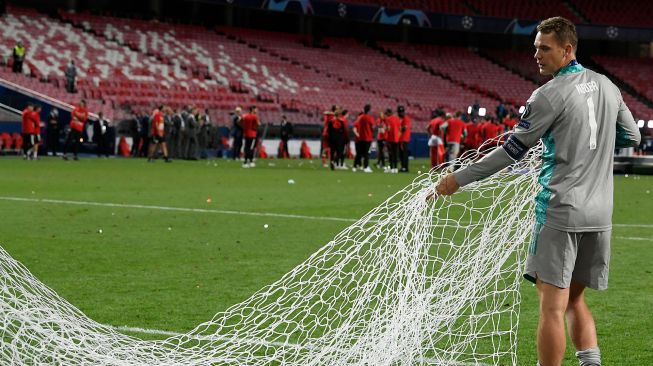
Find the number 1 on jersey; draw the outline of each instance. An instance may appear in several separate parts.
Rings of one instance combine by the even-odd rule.
[[[590,150],[596,149],[597,145],[597,126],[594,109],[594,105],[592,97],[587,98],[590,131],[590,139],[589,146]]]

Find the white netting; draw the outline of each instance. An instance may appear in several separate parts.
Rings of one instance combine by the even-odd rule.
[[[314,365],[443,365],[516,364],[517,330],[520,298],[519,289],[525,244],[529,240],[534,219],[533,200],[536,193],[541,146],[531,150],[521,162],[490,178],[470,185],[454,196],[426,202],[425,197],[434,190],[434,183],[445,173],[436,171],[424,174],[340,233],[311,257],[278,280],[184,335],[153,341],[140,340],[93,321],[34,277],[27,269],[0,248],[0,330],[0,363],[20,365]],[[471,159],[460,159],[459,165],[468,165]]]

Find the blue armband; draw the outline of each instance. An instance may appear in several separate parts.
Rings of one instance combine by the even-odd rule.
[[[503,147],[506,152],[513,160],[517,161],[523,158],[523,157],[527,152],[530,148],[525,145],[512,134],[505,143]]]

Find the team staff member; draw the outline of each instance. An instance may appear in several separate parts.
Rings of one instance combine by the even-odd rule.
[[[154,155],[159,147],[161,148],[165,161],[169,163],[173,160],[169,159],[167,147],[165,140],[164,110],[166,115],[169,115],[168,107],[160,106],[154,110],[151,119],[151,142],[149,146],[148,161],[153,163]]]
[[[369,152],[373,139],[373,133],[372,128],[374,124],[374,119],[370,113],[372,107],[368,104],[364,106],[363,113],[358,118],[355,124],[354,132],[358,140],[358,143],[356,147],[356,161],[354,166],[360,166],[361,160],[364,168],[364,172],[369,173],[373,172],[369,166]]]
[[[34,160],[38,160],[38,152],[41,142],[41,123],[40,114],[42,109],[40,105],[36,104],[33,108],[34,109],[31,113],[31,120],[33,124],[33,146],[31,149],[31,158]]]
[[[400,140],[402,131],[401,130],[401,119],[395,115],[391,109],[386,109],[386,117],[387,135],[386,135],[388,147],[389,154],[390,166],[389,173],[398,173],[397,165],[398,161],[399,145]]]
[[[397,110],[397,114],[401,122],[401,133],[399,143],[399,149],[401,161],[401,167],[400,172],[408,173],[409,169],[409,156],[408,145],[410,141],[411,133],[411,119],[405,113],[405,108],[402,106],[398,106]]]
[[[427,127],[427,132],[429,135],[429,142],[428,140],[430,158],[431,164],[431,168],[434,168],[442,163],[440,154],[441,154],[439,150],[443,148],[442,131],[441,133],[440,126],[445,122],[443,117],[436,111],[432,111],[432,119]]]
[[[458,157],[460,150],[460,145],[461,141],[466,135],[466,125],[460,118],[460,112],[457,112],[455,118],[451,118],[451,114],[447,114],[447,119],[440,127],[444,134],[447,145],[446,158],[447,162],[455,159]]]
[[[379,117],[376,121],[377,131],[377,162],[376,164],[377,168],[385,168],[386,161],[385,157],[386,139],[386,134],[385,115],[383,112],[379,112]]]
[[[535,40],[535,59],[542,75],[553,75],[553,79],[533,92],[517,126],[502,148],[496,149],[478,162],[445,177],[435,186],[438,194],[449,195],[466,185],[495,173],[520,159],[541,139],[545,147],[539,181],[542,188],[535,200],[536,221],[523,276],[536,283],[540,304],[539,324],[537,337],[539,366],[560,366],[565,352],[565,315],[570,337],[576,348],[576,356],[582,366],[595,366],[601,364],[594,319],[584,299],[585,287],[601,290],[607,289],[613,202],[613,163],[615,147],[637,146],[642,138],[637,126],[617,87],[605,76],[585,68],[576,61],[577,36],[574,24],[560,16],[541,21]]]
[[[78,152],[85,124],[88,119],[88,111],[86,107],[86,101],[82,99],[79,104],[75,107],[71,113],[70,131],[67,136],[63,152],[63,159],[68,161],[67,153],[72,146],[74,156],[74,160],[78,160]]]
[[[21,131],[23,142],[23,159],[31,159],[31,150],[34,144],[34,125],[32,119],[33,105],[29,102],[23,111],[21,116],[22,120]]]
[[[245,160],[242,167],[246,168],[255,167],[255,163],[253,162],[254,154],[254,150],[256,141],[258,126],[259,128],[260,123],[259,119],[257,115],[257,106],[251,106],[248,113],[242,116],[241,123],[243,128],[243,132],[245,140]]]

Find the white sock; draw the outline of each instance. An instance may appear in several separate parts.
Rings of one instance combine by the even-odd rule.
[[[575,354],[578,360],[580,366],[601,366],[601,359],[600,350],[597,346],[583,351],[579,351]]]

